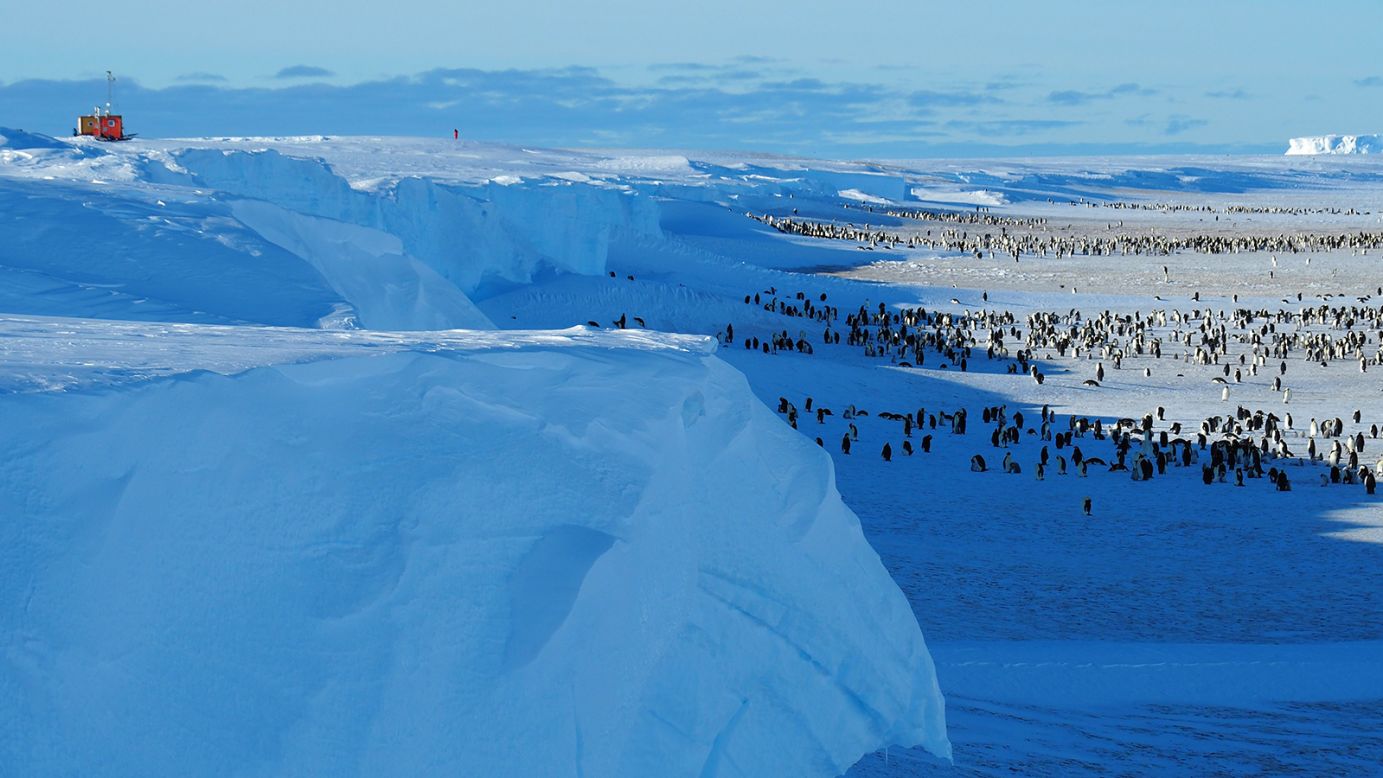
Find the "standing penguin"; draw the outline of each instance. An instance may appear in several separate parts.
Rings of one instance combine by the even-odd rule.
[[[847,433],[842,437],[841,446],[842,454],[848,455],[850,454],[851,444],[851,440],[849,434]]]
[[[1083,515],[1088,516],[1092,516],[1092,501],[1091,497],[1087,496],[1083,498]]]
[[[892,452],[891,445],[886,442],[883,446],[881,453],[882,458],[886,462],[890,462],[892,457]]]

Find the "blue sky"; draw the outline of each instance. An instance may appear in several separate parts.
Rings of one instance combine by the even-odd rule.
[[[431,0],[197,3],[144,0],[113,12],[105,2],[67,0],[60,6],[27,2],[7,8],[0,30],[0,124],[54,133],[68,132],[78,111],[104,98],[103,71],[112,67],[120,78],[117,99],[132,129],[154,136],[229,134],[448,134],[456,126],[468,137],[533,144],[740,148],[820,155],[892,157],[1183,151],[1278,151],[1294,135],[1383,131],[1383,58],[1378,57],[1383,1],[1337,0],[1324,12],[1301,2],[892,2],[662,2],[619,0],[481,3]]]

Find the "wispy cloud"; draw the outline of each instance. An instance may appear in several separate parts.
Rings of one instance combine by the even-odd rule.
[[[1065,120],[1029,119],[1002,119],[1000,120],[953,120],[944,124],[948,129],[972,132],[988,136],[1006,136],[1010,135],[1021,136],[1080,126],[1084,122]]]
[[[1205,97],[1213,99],[1234,100],[1242,100],[1249,99],[1252,95],[1241,88],[1232,89],[1208,91],[1204,93]]]
[[[1077,106],[1103,100],[1110,100],[1120,97],[1132,96],[1143,97],[1157,95],[1157,90],[1129,82],[1117,85],[1103,91],[1060,90],[1050,92],[1046,98],[1049,103],[1065,106]]]
[[[196,72],[179,75],[175,79],[176,81],[183,82],[195,82],[220,83],[228,80],[223,76],[217,74],[205,72]]]
[[[764,73],[750,69],[723,69],[716,68],[712,69],[674,73],[657,78],[657,84],[671,86],[701,85],[719,83],[751,82],[762,80],[766,77]]]
[[[1354,85],[1361,87],[1383,87],[1383,77],[1375,75],[1355,80]]]
[[[333,72],[322,67],[300,64],[286,67],[278,71],[274,76],[275,79],[285,80],[289,79],[312,78],[324,78],[334,76]]]
[[[1173,115],[1168,118],[1163,131],[1165,135],[1171,136],[1180,134],[1189,130],[1209,125],[1208,120],[1181,115]]]
[[[908,100],[912,105],[923,108],[944,107],[960,107],[1003,103],[1002,99],[984,92],[919,90],[908,93]]]
[[[1160,118],[1145,114],[1128,120],[1124,123],[1132,127],[1155,130],[1165,136],[1174,136],[1210,124],[1207,120],[1182,114],[1174,114]]]
[[[993,92],[1013,90],[1032,86],[1031,82],[1015,79],[1017,78],[1002,78],[988,82],[984,86],[985,90]]]
[[[726,66],[705,63],[695,62],[671,62],[667,63],[655,63],[647,66],[649,70],[656,71],[675,71],[682,72],[686,71],[699,72],[711,72],[719,70]]]

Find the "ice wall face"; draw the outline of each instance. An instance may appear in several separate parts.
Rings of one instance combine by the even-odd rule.
[[[603,273],[611,241],[625,234],[634,237],[658,237],[658,210],[654,203],[625,189],[554,182],[481,183],[477,184],[442,183],[425,177],[405,177],[386,192],[356,190],[319,160],[290,157],[271,149],[252,152],[186,148],[175,153],[177,164],[187,169],[195,182],[232,195],[265,200],[291,210],[384,231],[398,237],[404,249],[468,295],[490,284],[523,284],[544,270],[590,274]]]
[[[742,377],[689,338],[631,334],[628,348],[582,346],[560,334],[519,337],[509,345],[468,352],[398,353],[256,368],[230,377],[198,371],[98,392],[0,395],[0,554],[0,762],[20,774],[159,774],[782,775],[836,775],[867,751],[888,743],[923,743],[939,754],[948,752],[934,671],[912,612],[834,489],[829,459],[755,400]]]
[[[1383,153],[1383,134],[1374,134],[1370,135],[1334,135],[1294,138],[1290,140],[1287,155],[1357,154]]]
[[[310,327],[328,317],[341,300],[318,273],[297,257],[262,240],[216,203],[174,200],[129,193],[117,187],[0,178],[0,312],[182,322],[245,322]]]

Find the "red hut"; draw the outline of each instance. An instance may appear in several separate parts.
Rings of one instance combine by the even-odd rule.
[[[134,136],[124,134],[122,115],[111,113],[114,77],[111,71],[107,71],[108,89],[108,99],[104,111],[98,107],[93,110],[92,114],[78,117],[78,126],[74,130],[74,135],[91,136],[103,141],[117,141],[128,140]]]

